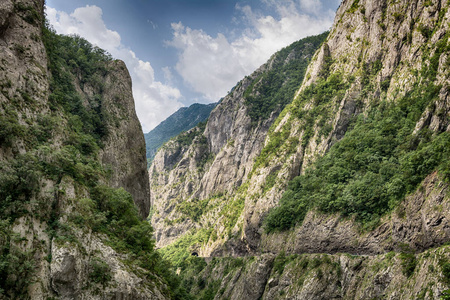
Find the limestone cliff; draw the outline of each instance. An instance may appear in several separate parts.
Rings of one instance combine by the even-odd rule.
[[[97,95],[101,94],[101,109],[106,116],[106,130],[108,133],[102,141],[103,145],[100,155],[102,164],[108,167],[112,172],[109,184],[114,187],[122,187],[132,194],[135,204],[139,208],[142,218],[147,218],[150,206],[149,200],[150,196],[145,155],[145,142],[142,134],[141,136],[142,129],[135,111],[131,85],[132,85],[131,78],[125,65],[122,61],[115,60],[108,63],[106,67],[109,71],[98,79],[103,83],[101,86],[92,85],[88,82],[82,85],[82,94],[88,99],[95,97]]]
[[[161,247],[192,228],[209,228],[207,224],[214,224],[207,242],[199,243],[205,256],[224,254],[251,253],[267,250],[271,240],[276,238],[267,236],[262,227],[262,221],[267,212],[277,205],[290,180],[303,173],[316,159],[324,154],[338,141],[342,139],[359,114],[366,115],[372,107],[383,101],[391,102],[414,101],[422,97],[432,101],[425,107],[421,107],[413,135],[427,127],[438,134],[448,130],[448,67],[446,69],[448,36],[448,2],[424,3],[415,2],[395,3],[385,2],[343,1],[337,13],[335,23],[326,41],[314,56],[302,84],[293,101],[282,113],[268,131],[275,115],[255,127],[250,125],[250,119],[236,118],[241,111],[245,117],[248,103],[231,104],[240,99],[250,84],[247,77],[212,113],[204,133],[206,148],[214,157],[202,175],[186,176],[199,161],[193,153],[196,147],[180,146],[174,141],[158,154],[155,163],[150,170],[155,210],[152,223],[157,229],[156,239]],[[298,229],[302,236],[314,237],[315,250],[330,252],[337,244],[344,250],[353,248],[355,252],[364,251],[365,247],[344,246],[355,229],[338,231],[348,220],[341,222],[338,216],[328,234],[316,234],[317,224],[329,219],[310,211],[304,224]],[[201,226],[193,224],[192,219],[176,212],[176,205],[181,208],[197,209]],[[424,241],[410,240],[412,232],[404,236],[398,243],[410,243],[414,248],[423,249]],[[425,89],[417,99],[410,96],[422,85],[437,86],[429,95]],[[443,228],[448,228],[448,219],[445,211],[436,216]],[[417,230],[417,239],[429,234],[427,226]],[[448,240],[449,232],[445,229],[438,245]],[[428,180],[447,187],[435,175]],[[174,226],[159,230],[164,221]],[[394,225],[383,224],[378,230],[386,230]],[[448,199],[443,192],[438,198],[447,203]],[[168,157],[176,157],[170,164],[164,164]],[[381,248],[366,250],[372,253],[382,252]],[[392,242],[390,234],[385,234],[386,241]],[[399,227],[410,226],[407,221]],[[260,76],[257,70],[252,78]],[[306,249],[299,245],[297,251]]]
[[[44,26],[44,0],[8,0],[0,2],[0,212],[0,299],[167,299],[169,294],[164,279],[152,274],[148,265],[135,261],[145,258],[130,246],[139,240],[150,255],[153,243],[149,237],[151,230],[140,220],[149,214],[149,189],[146,168],[144,138],[134,110],[130,77],[123,62],[112,60],[103,52],[77,37],[59,37]],[[63,60],[78,51],[80,59],[68,62]],[[127,236],[137,240],[131,241],[121,237],[124,224]],[[128,220],[122,219],[121,214],[127,215]]]
[[[214,258],[208,264],[195,262],[195,272],[188,272],[183,275],[189,283],[187,287],[194,294],[203,297],[214,295],[214,299],[247,299],[251,300],[294,299],[388,299],[446,299],[440,297],[449,293],[444,291],[448,289],[448,266],[443,261],[449,261],[449,246],[429,250],[416,256],[408,252],[397,253],[393,252],[375,256],[360,256],[339,253],[335,255],[323,254],[302,254],[286,255],[282,253],[278,255],[265,254],[257,257],[235,258]]]
[[[373,104],[382,101],[394,102],[408,94],[425,80],[416,75],[428,68],[435,68],[433,84],[440,88],[439,95],[423,112],[416,125],[416,130],[427,128],[440,133],[449,126],[448,121],[446,52],[436,47],[437,42],[447,42],[448,13],[445,2],[428,5],[408,3],[398,4],[383,2],[372,3],[344,1],[338,10],[334,26],[326,41],[313,58],[302,86],[297,93],[295,101],[286,108],[267,134],[269,128],[277,113],[253,127],[244,91],[255,89],[251,80],[259,81],[265,69],[271,66],[270,62],[240,83],[212,113],[202,137],[197,138],[194,147],[185,142],[182,146],[176,141],[171,142],[160,152],[150,170],[154,211],[152,223],[156,230],[156,238],[159,246],[164,246],[192,228],[208,228],[208,224],[215,224],[213,236],[203,254],[257,251],[260,246],[262,231],[262,219],[269,210],[276,205],[283,194],[289,181],[303,172],[313,162],[344,136],[349,126],[359,114],[366,112]],[[323,104],[312,96],[303,96],[309,93],[314,95],[314,89],[327,88],[333,85],[337,87],[331,94],[323,96]],[[197,209],[196,220],[179,212],[184,208]],[[227,206],[228,216],[217,212],[223,205]],[[306,229],[305,235],[316,236]],[[231,243],[224,248],[220,245],[224,242]],[[230,240],[231,235],[238,237]]]
[[[269,146],[277,134],[286,133],[288,142],[290,138],[298,138],[300,146],[290,153],[275,151],[268,151],[265,164],[256,171],[249,183],[249,192],[243,214],[244,222],[242,238],[254,248],[259,246],[261,230],[261,219],[269,209],[277,204],[289,180],[305,171],[318,157],[322,155],[339,140],[343,138],[349,126],[358,114],[366,115],[371,106],[380,101],[395,102],[405,98],[409,101],[418,101],[408,97],[417,86],[426,81],[430,73],[434,73],[429,84],[437,87],[438,91],[433,98],[424,93],[422,97],[430,97],[432,102],[420,112],[421,116],[417,121],[415,133],[422,128],[428,128],[437,133],[448,131],[448,116],[450,108],[448,104],[448,70],[445,66],[447,60],[448,52],[437,46],[438,42],[448,45],[448,1],[438,1],[428,5],[420,1],[392,3],[388,1],[343,1],[337,13],[333,28],[327,40],[315,56],[308,69],[306,77],[296,99],[277,121],[274,127],[274,133],[266,142]],[[309,217],[313,218],[312,223],[305,222],[299,230],[310,236],[314,236],[314,244],[325,245],[317,248],[325,252],[332,251],[335,244],[346,245],[346,234],[352,231],[331,230],[325,235],[320,234],[321,217],[310,212]],[[308,88],[317,86],[332,74],[338,74],[344,78],[337,90],[318,107],[318,100],[314,96],[300,100]],[[399,228],[408,228],[413,232],[405,233],[401,242],[408,243],[415,248],[424,250],[422,237],[429,236],[429,227],[420,225],[418,229],[408,224],[413,220],[407,219]],[[325,122],[319,118],[306,125],[305,119],[295,116],[299,109],[301,115],[314,114],[315,106],[327,111]],[[437,217],[445,230],[437,234],[443,237],[433,245],[441,244],[449,239],[447,211],[443,210]],[[422,186],[432,182],[430,189],[446,189],[448,185],[432,175]],[[273,188],[264,194],[265,184],[273,169],[279,170]],[[449,202],[445,192],[440,192],[438,199],[431,207]],[[420,215],[425,215],[426,209],[420,211],[423,202],[418,202],[411,211],[418,210]],[[409,206],[412,200],[421,196],[410,196],[404,205]],[[378,230],[383,231],[394,225],[383,224]],[[389,233],[385,236],[387,243],[392,243],[391,237]],[[341,225],[337,218],[336,229]],[[411,237],[418,233],[417,240]],[[301,245],[298,251],[304,251]]]
[[[232,197],[239,187],[247,181],[255,159],[260,153],[269,128],[301,83],[307,65],[312,55],[327,35],[323,34],[316,37],[307,38],[292,45],[273,55],[269,61],[249,76],[240,81],[211,113],[206,126],[195,128],[166,143],[156,155],[149,171],[151,181],[151,193],[153,209],[152,224],[155,229],[155,236],[158,246],[164,246],[194,228],[207,227],[208,222],[212,223],[210,217],[200,220],[201,213],[197,216],[189,216],[190,207],[200,203],[213,214],[219,213],[226,203],[222,197]],[[270,96],[266,104],[260,107],[261,93],[267,86],[271,86]]]
[[[448,195],[449,102],[449,1],[384,1],[344,0],[338,10],[334,24],[326,40],[312,58],[301,86],[281,114],[275,113],[264,122],[252,126],[240,119],[242,126],[236,126],[235,116],[243,109],[251,120],[251,103],[244,101],[238,106],[219,105],[213,112],[202,136],[193,140],[202,144],[203,148],[187,143],[181,145],[175,140],[158,153],[151,169],[152,200],[155,208],[152,222],[159,231],[156,237],[166,256],[184,268],[187,253],[194,251],[205,257],[244,256],[256,255],[258,263],[246,262],[251,271],[242,270],[221,281],[214,275],[229,271],[208,265],[209,270],[198,284],[198,291],[213,290],[217,300],[247,295],[251,299],[319,299],[330,298],[359,299],[376,298],[399,299],[438,299],[448,294],[448,261],[446,243],[450,241],[449,199]],[[282,270],[271,280],[271,254],[285,253],[327,253],[338,269],[325,269],[306,279],[296,270]],[[197,149],[209,150],[215,158],[206,164],[206,171],[194,177],[185,176],[184,170],[199,163]],[[257,93],[247,77],[227,98],[243,89],[240,98],[264,98],[263,93]],[[350,273],[344,267],[343,252],[363,258]],[[402,258],[391,268],[379,268],[387,256]],[[233,155],[241,150],[250,157],[244,163]],[[239,132],[252,138],[236,141],[232,132]],[[363,278],[376,281],[375,287],[364,284]],[[255,141],[256,150],[248,150],[249,141]],[[257,277],[253,290],[244,288]],[[437,261],[442,262],[439,271],[434,267]],[[255,130],[266,124],[260,135]],[[438,252],[440,258],[436,261],[432,253]],[[171,227],[166,230],[161,227],[164,222]],[[342,280],[333,285],[334,280],[343,275]],[[292,285],[299,280],[295,292]],[[212,276],[216,281],[205,283]]]

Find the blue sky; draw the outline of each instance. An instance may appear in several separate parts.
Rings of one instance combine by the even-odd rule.
[[[115,57],[125,61],[132,77],[136,111],[146,133],[178,109],[196,102],[205,103],[216,102],[222,97],[243,77],[250,74],[268,59],[276,51],[301,38],[328,30],[331,26],[340,0],[160,0],[46,0],[47,17],[57,32],[64,34],[77,34],[111,53]]]

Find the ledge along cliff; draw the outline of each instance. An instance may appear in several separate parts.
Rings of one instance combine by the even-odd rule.
[[[44,0],[2,0],[0,4],[0,252],[0,299],[159,299],[182,298],[183,293],[178,291],[167,267],[154,250],[151,226],[144,220],[149,214],[150,198],[144,139],[140,124],[136,116],[131,89],[131,80],[124,62],[112,59],[108,54],[79,37],[58,35],[44,22]]]
[[[158,152],[149,170],[152,202],[151,219],[157,244],[164,256],[178,266],[185,288],[200,298],[231,299],[446,299],[450,296],[450,203],[449,199],[450,149],[449,95],[450,61],[450,1],[387,1],[344,0],[341,4],[330,32],[318,37],[302,40],[278,52],[264,65],[239,83],[212,112],[206,124],[195,128],[166,143]],[[302,63],[310,61],[309,66],[303,70]],[[195,251],[200,258],[190,256]]]

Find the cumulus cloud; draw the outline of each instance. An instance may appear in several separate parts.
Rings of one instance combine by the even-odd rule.
[[[322,9],[322,5],[321,1],[317,0],[300,0],[300,6],[303,11],[310,13],[318,14],[321,10]]]
[[[96,6],[88,6],[75,9],[73,13],[69,14],[50,7],[46,7],[47,18],[56,31],[61,34],[76,34],[83,37],[93,44],[98,46],[111,53],[113,57],[121,59],[126,63],[133,81],[133,93],[136,105],[136,111],[142,125],[144,132],[147,132],[156,126],[183,105],[180,101],[181,97],[180,91],[176,88],[155,80],[154,71],[150,63],[139,59],[133,51],[122,44],[120,34],[107,28],[102,18],[102,9]]]
[[[323,11],[321,2],[317,0],[301,0],[297,1],[289,0],[282,1],[266,0],[265,3],[275,12],[276,16],[258,14],[249,6],[236,6],[237,11],[241,12],[243,20],[248,26],[240,35],[231,40],[220,33],[214,37],[209,35],[201,29],[193,29],[180,23],[172,23],[173,38],[165,43],[179,50],[178,61],[175,68],[187,84],[191,86],[193,90],[202,94],[211,101],[216,101],[225,95],[228,90],[241,79],[253,71],[269,59],[272,54],[295,41],[307,36],[318,34],[330,28],[334,17],[334,11]]]

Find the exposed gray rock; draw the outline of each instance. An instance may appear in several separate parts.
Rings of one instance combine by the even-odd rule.
[[[0,298],[27,299],[166,299],[162,292],[167,288],[156,278],[150,279],[142,275],[142,271],[134,265],[124,265],[126,255],[118,253],[105,244],[105,237],[75,225],[69,221],[77,209],[78,200],[89,197],[86,186],[76,184],[67,176],[57,179],[39,178],[39,191],[29,197],[23,209],[29,213],[24,212],[11,224],[10,248],[19,253],[23,252],[32,270],[28,290],[14,291],[2,291]],[[44,0],[0,0],[0,116],[16,113],[18,123],[28,130],[36,125],[39,117],[45,115],[60,117],[64,113],[51,111],[49,105],[50,84],[46,49],[43,44],[42,29]],[[105,141],[99,162],[106,168],[110,167],[112,176],[109,184],[115,187],[123,187],[132,194],[143,218],[147,217],[149,208],[149,191],[145,157],[145,146],[142,131],[136,116],[131,90],[131,80],[123,62],[111,61],[103,78],[106,88],[102,93],[105,112],[111,117],[107,121],[110,134]],[[30,151],[29,137],[18,134],[10,144],[0,144],[0,165]],[[33,149],[37,160],[46,160],[45,151],[58,152],[63,145],[66,121],[62,116],[60,123],[51,132],[53,138],[40,150]],[[95,258],[105,261],[111,272],[111,279],[107,286],[89,283],[90,262]],[[66,227],[73,240],[65,241],[53,237],[56,224]],[[81,96],[89,97],[96,90],[87,83],[82,87],[74,82]],[[13,279],[14,274],[8,274],[8,279]],[[2,220],[8,217],[5,212]]]
[[[3,1],[0,5],[0,37],[2,37],[9,26],[11,16],[13,12],[13,5],[12,1]]]
[[[231,258],[218,258],[190,280],[204,279],[206,287],[209,283],[220,280],[221,284],[214,299],[246,299],[250,300],[295,299],[301,300],[312,299],[405,299],[439,299],[448,286],[441,274],[441,261],[450,259],[449,245],[438,248],[431,249],[412,257],[416,265],[411,273],[405,273],[404,260],[402,254],[391,252],[383,255],[367,256],[355,256],[347,254],[306,254],[286,256],[263,255],[257,258],[244,258],[238,268],[230,269],[233,262]],[[220,277],[226,269],[229,273],[225,276]],[[194,293],[201,293],[198,289]]]
[[[290,180],[300,174],[347,133],[351,120],[359,115],[363,117],[372,103],[382,101],[397,101],[414,89],[421,77],[416,75],[430,67],[430,58],[437,51],[436,44],[448,37],[450,16],[449,1],[388,1],[344,0],[338,10],[333,27],[327,40],[313,58],[297,96],[327,74],[340,73],[348,85],[343,94],[330,99],[330,112],[325,123],[333,128],[325,137],[320,134],[321,124],[315,119],[312,132],[306,141],[303,119],[293,114],[311,112],[315,107],[313,96],[294,112],[283,112],[271,125],[271,134],[265,133],[263,145],[268,145],[278,134],[284,137],[277,154],[270,156],[250,173],[245,173],[247,165],[239,166],[239,149],[248,145],[248,140],[242,139],[237,144],[235,138],[251,132],[250,139],[259,140],[244,118],[238,118],[239,111],[246,109],[236,104],[238,99],[229,99],[213,111],[205,132],[210,151],[216,155],[204,177],[183,172],[187,166],[195,166],[197,162],[194,158],[187,163],[183,159],[193,156],[192,149],[184,148],[180,155],[183,169],[173,163],[170,170],[158,162],[159,169],[151,168],[156,212],[152,222],[156,227],[160,226],[158,240],[160,246],[167,245],[192,228],[200,229],[215,227],[208,241],[197,244],[201,255],[220,257],[257,255],[256,260],[284,251],[303,255],[287,260],[283,272],[273,271],[268,279],[257,272],[257,263],[250,258],[246,258],[245,268],[239,268],[223,277],[217,299],[237,299],[238,295],[246,295],[247,299],[261,299],[255,290],[243,290],[242,285],[250,282],[256,286],[265,281],[266,286],[262,299],[438,299],[449,286],[438,269],[440,259],[448,259],[448,246],[444,246],[450,239],[448,183],[444,182],[437,173],[429,174],[418,189],[407,197],[392,213],[383,217],[374,229],[365,231],[353,219],[310,211],[301,225],[288,232],[267,235],[262,228],[264,216],[277,205]],[[439,54],[435,85],[440,86],[439,97],[425,111],[416,125],[416,132],[426,127],[436,133],[449,130],[449,54],[444,51]],[[185,220],[176,224],[178,230],[174,232],[163,228],[162,220],[174,221],[183,215],[175,213],[175,206],[193,198],[185,194],[186,189],[174,185],[179,181],[182,185],[192,180],[196,197],[210,200],[212,208],[196,223]],[[412,274],[405,270],[405,258],[401,253],[406,247],[417,263]],[[215,280],[225,267],[216,264],[212,271],[208,268],[198,276]],[[372,89],[367,89],[366,75],[373,69],[376,64],[379,69],[368,75]],[[239,211],[239,216],[220,214],[221,209],[234,212]],[[212,197],[213,192],[225,191],[225,196]],[[287,150],[291,141],[297,142],[295,149]],[[208,179],[200,186],[196,186],[198,178]],[[244,208],[232,211],[233,205]],[[239,185],[244,186],[243,190],[232,188]],[[240,91],[238,87],[230,96]],[[244,273],[250,268],[253,273]],[[233,127],[239,121],[240,126]]]
[[[346,92],[342,99],[336,99],[340,104],[334,108],[333,118],[329,122],[334,127],[327,137],[319,138],[320,127],[315,125],[314,134],[305,147],[298,146],[295,153],[269,158],[266,166],[260,168],[250,179],[243,214],[243,234],[239,239],[251,249],[260,249],[260,240],[263,233],[261,226],[264,216],[272,207],[276,206],[288,182],[292,177],[301,173],[319,156],[323,155],[334,143],[343,137],[352,118],[365,111],[372,101],[379,101],[381,94],[381,82],[389,83],[385,96],[388,101],[394,101],[412,89],[417,77],[413,75],[415,71],[421,69],[425,46],[432,49],[437,41],[449,30],[448,22],[438,21],[450,19],[449,10],[439,16],[442,7],[448,7],[449,3],[445,1],[438,1],[426,6],[420,2],[409,2],[405,1],[394,4],[381,1],[359,1],[357,9],[349,10],[355,1],[343,1],[337,13],[334,25],[326,42],[314,57],[299,93],[307,87],[317,81],[324,69],[329,68],[329,73],[338,72],[344,76],[355,76],[355,81]],[[354,225],[348,226],[350,220],[341,220],[337,217],[323,216],[310,212],[301,228],[296,230],[299,239],[314,248],[306,251],[314,251],[321,249],[326,252],[352,250],[359,243],[351,241],[360,235]],[[442,52],[439,63],[435,85],[442,85],[438,101],[422,117],[417,124],[416,130],[426,127],[438,132],[448,129],[449,112],[448,99],[449,73],[441,64],[446,60],[447,54]],[[430,237],[435,240],[435,234],[442,235],[442,233],[432,233],[418,224],[411,225],[406,228],[401,225],[401,231],[408,232],[407,236],[393,232],[392,234],[403,242],[415,240],[417,249],[425,249],[422,245],[431,243],[417,240]],[[288,138],[297,138],[301,141],[304,133],[301,129],[301,120],[293,119],[289,113],[276,122],[275,133],[288,129],[292,132]],[[377,60],[381,64],[381,68],[371,81],[375,86],[372,92],[363,94],[362,76],[357,67],[361,61],[366,69]],[[430,40],[426,40],[418,28],[419,24],[433,28],[439,23],[439,27]],[[264,193],[264,185],[273,170],[279,170],[274,188]],[[383,252],[375,246],[383,239],[378,237],[378,241],[373,241],[356,251]],[[390,241],[388,237],[390,230],[381,228],[371,237],[380,235]],[[435,181],[429,189],[438,188],[439,183]],[[312,103],[305,105],[305,111],[313,108]],[[445,203],[448,203],[448,196],[442,196]],[[448,239],[448,232],[439,243]],[[306,249],[299,245],[300,252]],[[422,208],[418,202],[416,209]],[[410,37],[411,43],[405,42]],[[439,114],[435,108],[439,106]]]
[[[385,253],[391,251],[400,251],[402,246],[407,245],[415,251],[420,252],[430,248],[442,245],[450,240],[450,221],[448,217],[448,211],[450,211],[450,203],[447,197],[449,187],[435,173],[427,177],[422,186],[417,192],[407,197],[405,201],[390,215],[382,219],[378,227],[365,233],[361,231],[360,225],[351,219],[343,219],[337,215],[324,215],[314,211],[309,212],[302,225],[298,227],[293,231],[280,234],[263,235],[262,239],[261,248],[268,252],[277,253],[283,250],[293,253],[337,253],[341,252],[359,255],[371,255]]]
[[[254,160],[260,152],[263,146],[265,137],[270,126],[278,114],[279,110],[273,113],[271,117],[254,127],[248,114],[243,95],[250,82],[266,70],[267,66],[265,65],[249,77],[244,79],[211,113],[204,132],[198,132],[198,136],[191,145],[180,145],[175,141],[169,141],[157,154],[149,170],[151,186],[151,197],[155,212],[152,218],[152,223],[158,248],[166,245],[182,235],[195,226],[191,220],[185,220],[168,227],[164,220],[175,220],[181,217],[175,209],[177,204],[195,199],[205,199],[219,193],[226,193],[234,190],[244,182],[251,171]],[[200,130],[195,128],[189,132]],[[208,162],[203,161],[209,156]],[[206,144],[200,140],[206,139]]]
[[[193,228],[200,228],[208,224],[214,224],[220,236],[227,234],[223,225],[224,218],[219,218],[220,210],[230,202],[240,202],[235,193],[247,182],[253,169],[254,163],[264,146],[265,140],[270,127],[286,103],[277,103],[267,117],[251,120],[247,99],[249,93],[257,98],[259,92],[256,87],[265,84],[264,77],[277,67],[291,63],[293,59],[310,61],[311,53],[315,48],[312,43],[305,43],[290,47],[285,54],[278,53],[273,55],[267,63],[238,83],[232,90],[217,106],[210,115],[204,132],[199,132],[200,129],[193,129],[199,135],[190,143],[186,143],[182,137],[194,133],[182,134],[178,142],[176,138],[163,146],[157,154],[150,169],[152,204],[154,208],[152,222],[158,247],[163,247],[188,232]],[[209,202],[215,209],[207,216],[203,216],[198,220],[192,220],[179,212],[179,207],[184,203],[193,203],[209,199],[216,199]],[[205,255],[209,255],[214,246],[203,249]],[[242,253],[237,247],[228,247],[235,253]],[[300,78],[304,74],[297,74]],[[222,219],[218,224],[217,219]],[[234,234],[238,231],[233,229]]]
[[[114,116],[110,121],[108,125],[109,132],[104,143],[104,147],[100,155],[103,164],[111,168],[113,172],[109,184],[114,187],[122,187],[132,195],[135,203],[144,219],[148,217],[150,206],[150,195],[145,148],[145,141],[142,132],[141,126],[135,111],[134,101],[132,93],[131,78],[125,65],[122,61],[117,60],[112,62],[107,66],[110,70],[104,78],[104,89],[102,102],[103,108],[109,115]],[[114,119],[118,118],[121,120],[118,127]]]

